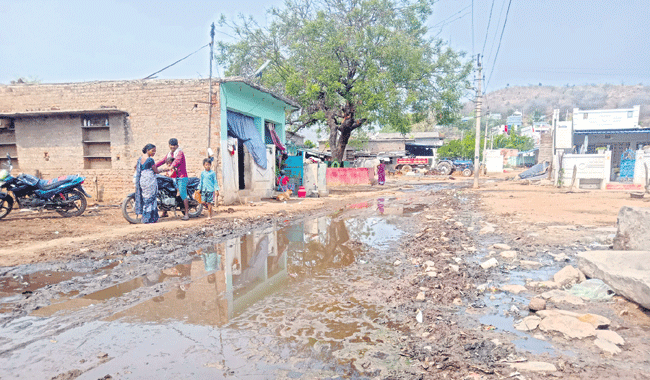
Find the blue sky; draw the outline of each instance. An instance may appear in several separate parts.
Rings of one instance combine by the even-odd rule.
[[[137,1],[102,0],[94,1],[68,0],[0,0],[0,83],[7,83],[19,77],[36,77],[46,83],[143,78],[194,51],[209,42],[209,26],[222,13],[231,18],[239,13],[250,14],[265,24],[265,10],[272,6],[281,6],[283,1]],[[472,54],[484,52],[484,73],[491,91],[510,85],[545,84],[551,85],[601,83],[650,84],[650,28],[644,25],[650,18],[650,6],[647,0],[512,0],[499,54],[495,57],[509,0],[439,0],[434,6],[435,13],[429,22],[432,33],[449,42],[453,48]],[[209,53],[207,48],[158,75],[159,78],[207,78]],[[228,38],[222,29],[216,38]],[[490,9],[493,3],[492,17],[487,31]],[[224,74],[220,68],[214,75]]]

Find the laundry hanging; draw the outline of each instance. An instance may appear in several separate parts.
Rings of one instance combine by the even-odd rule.
[[[274,127],[270,126],[272,127],[268,127],[270,135],[275,146],[282,152],[286,151],[286,149],[282,144],[279,137],[276,132]]]
[[[228,135],[237,138],[243,142],[252,156],[256,164],[263,169],[267,169],[267,164],[266,147],[262,138],[258,130],[255,125],[253,118],[233,111],[227,111],[227,121]]]

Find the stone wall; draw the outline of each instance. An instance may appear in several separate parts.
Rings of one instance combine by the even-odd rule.
[[[168,150],[168,140],[172,137],[177,138],[186,156],[189,176],[199,175],[202,168],[201,160],[207,156],[208,122],[208,80],[139,80],[128,81],[87,82],[66,84],[14,85],[0,85],[0,113],[13,113],[43,111],[61,112],[61,115],[20,117],[15,119],[15,138],[20,171],[33,174],[38,172],[45,178],[69,174],[80,174],[87,177],[85,187],[95,197],[99,191],[105,200],[119,200],[132,190],[133,168],[144,144],[153,143],[158,147],[156,158],[161,159]],[[110,163],[101,168],[89,168],[83,159],[89,148],[84,149],[81,116],[63,111],[96,110],[106,108],[112,113],[118,110],[126,111],[127,115],[110,114]],[[217,158],[215,169],[220,167],[219,156],[220,126],[218,97],[214,96],[210,145]],[[213,90],[216,95],[219,91],[219,83],[213,83]]]

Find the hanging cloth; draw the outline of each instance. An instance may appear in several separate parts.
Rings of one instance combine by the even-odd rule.
[[[266,147],[262,138],[258,130],[255,126],[253,118],[233,111],[227,111],[227,121],[228,135],[237,138],[243,142],[252,156],[256,164],[263,169],[267,169],[267,164]]]
[[[282,152],[286,151],[286,149],[282,144],[280,139],[276,132],[274,126],[269,126],[271,127],[268,127],[273,142],[278,149]]]

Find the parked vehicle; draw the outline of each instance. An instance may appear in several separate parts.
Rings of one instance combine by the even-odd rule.
[[[473,164],[470,160],[465,160],[446,158],[442,158],[444,159],[439,160],[435,167],[437,171],[444,175],[451,175],[455,171],[460,171],[464,177],[468,177],[472,175],[474,170]]]
[[[21,209],[44,210],[53,210],[65,217],[81,216],[87,207],[86,197],[90,198],[82,186],[85,178],[78,175],[69,175],[50,180],[43,180],[29,174],[19,174],[16,178],[11,175],[12,168],[11,157],[7,154],[7,163],[0,172],[0,220],[8,215],[14,207],[14,201]]]
[[[161,211],[179,211],[184,212],[184,207],[183,200],[177,195],[177,191],[173,179],[163,175],[156,175],[158,187],[158,194],[157,198],[158,208]],[[203,205],[195,200],[192,196],[197,189],[199,184],[199,178],[193,177],[189,177],[187,187],[189,217],[197,217],[202,214]],[[137,224],[141,222],[141,216],[135,213],[135,193],[130,193],[124,200],[121,207],[124,218],[132,224]]]

